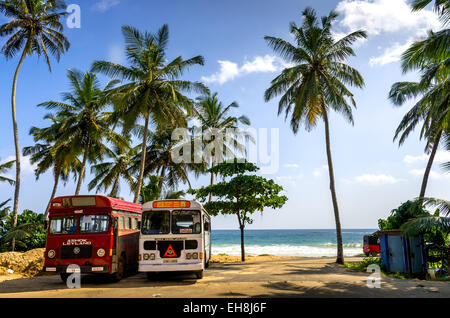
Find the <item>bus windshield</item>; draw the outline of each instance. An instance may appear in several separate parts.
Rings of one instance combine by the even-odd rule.
[[[108,229],[109,219],[108,215],[83,215],[80,219],[80,233],[102,233],[107,232]]]
[[[201,234],[201,220],[200,211],[172,211],[172,234]]]
[[[143,213],[142,218],[142,234],[168,234],[170,229],[170,215],[169,211],[149,211]]]
[[[77,224],[77,218],[74,216],[60,216],[56,217],[52,217],[52,218],[50,222],[50,234],[73,234],[76,232]]]

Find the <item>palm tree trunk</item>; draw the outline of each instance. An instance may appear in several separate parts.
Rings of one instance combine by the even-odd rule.
[[[160,177],[158,183],[158,187],[157,191],[158,191],[157,195],[157,199],[161,199],[160,197],[162,189],[164,179],[165,175],[166,166],[163,166],[161,172]]]
[[[147,143],[147,134],[149,122],[149,114],[147,114],[145,118],[145,121],[143,139],[141,153],[141,161],[138,182],[135,194],[134,203],[138,203],[141,190],[143,181],[145,164]]]
[[[115,197],[116,199],[118,195],[117,191],[118,193],[118,187],[120,176],[120,174],[118,173],[115,179],[110,195],[110,197]]]
[[[54,179],[54,185],[51,196],[44,214],[44,220],[46,220],[49,212],[51,202],[55,196],[59,181],[61,169],[58,164],[55,168],[54,174],[55,172]]]
[[[23,51],[14,75],[12,91],[11,101],[13,128],[14,139],[16,159],[16,169],[15,190],[14,194],[13,217],[13,228],[17,227],[18,205],[20,189],[20,175],[21,169],[20,162],[21,156],[18,137],[18,131],[16,115],[16,105],[15,101],[18,75],[26,55],[28,44],[27,44]],[[15,249],[15,239],[13,239],[11,243],[11,250],[14,251]]]
[[[215,179],[215,175],[212,171],[211,173],[210,184],[211,186],[214,185]],[[212,167],[214,167],[215,163],[214,156],[212,159]],[[212,200],[212,193],[210,193],[209,198],[209,202],[213,201]]]
[[[424,198],[428,180],[431,169],[439,144],[442,134],[442,130],[441,130],[436,137],[436,138],[433,145],[432,151],[429,158],[426,169],[425,170],[421,187],[419,198]]]
[[[332,160],[330,141],[330,136],[329,125],[326,107],[322,107],[324,123],[325,123],[326,147],[328,163],[329,174],[330,182],[330,189],[332,197],[332,200],[334,211],[336,227],[337,243],[337,256],[336,263],[340,264],[344,264],[343,246],[342,237],[342,233],[340,221],[338,205],[336,191],[335,187],[334,172]]]
[[[87,141],[84,152],[83,157],[82,165],[79,177],[77,184],[75,195],[79,195],[81,188],[82,182],[84,178],[87,160],[90,146],[90,142],[88,141]]]

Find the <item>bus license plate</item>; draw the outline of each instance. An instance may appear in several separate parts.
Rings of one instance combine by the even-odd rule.
[[[173,259],[169,259],[167,260],[163,260],[163,263],[177,263],[177,260]]]
[[[66,272],[69,273],[80,273],[80,268],[67,268]]]

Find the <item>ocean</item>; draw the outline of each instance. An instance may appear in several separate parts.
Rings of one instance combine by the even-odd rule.
[[[300,256],[307,257],[336,256],[336,234],[335,230],[325,229],[294,229],[290,230],[245,230],[245,245],[246,255],[257,256],[263,254],[267,254],[279,256]],[[240,230],[212,230],[212,254],[224,254],[235,256],[240,256]],[[344,252],[344,256],[352,256],[363,253],[363,235],[373,233],[375,229],[342,229]]]

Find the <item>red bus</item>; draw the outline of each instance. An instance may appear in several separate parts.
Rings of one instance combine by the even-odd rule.
[[[75,196],[57,197],[51,201],[49,213],[49,220],[46,244],[44,272],[57,272],[65,282],[73,271],[73,266],[68,269],[69,265],[79,265],[79,273],[98,273],[109,274],[115,281],[119,281],[123,276],[126,269],[137,269],[139,249],[139,225],[141,218],[141,205],[103,196],[90,195],[86,196]]]

